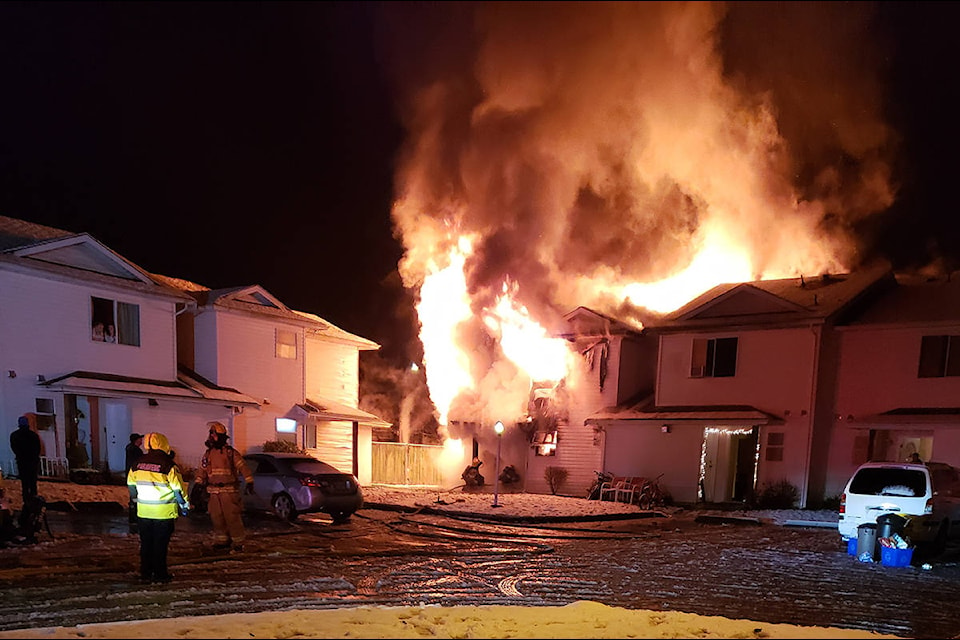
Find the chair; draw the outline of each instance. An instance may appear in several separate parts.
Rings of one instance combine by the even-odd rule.
[[[635,485],[632,478],[626,478],[621,482],[616,491],[615,498],[617,502],[632,503],[634,499],[635,490],[639,487]]]
[[[608,495],[611,501],[618,501],[618,492],[627,478],[616,476],[611,481],[603,483],[601,486],[600,495],[600,500],[602,501],[606,500]]]

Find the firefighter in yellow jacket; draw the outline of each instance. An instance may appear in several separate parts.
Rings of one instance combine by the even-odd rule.
[[[142,580],[154,582],[169,582],[172,578],[167,566],[168,547],[178,515],[185,515],[189,510],[181,474],[170,455],[170,445],[165,435],[155,432],[143,436],[146,452],[128,472],[127,483],[131,498],[136,504],[140,542],[140,576]]]
[[[221,422],[208,422],[209,436],[205,443],[207,449],[202,458],[196,477],[196,482],[205,487],[209,497],[208,509],[213,525],[213,547],[218,548],[230,548],[234,551],[242,551],[246,534],[244,525],[241,517],[242,509],[240,490],[242,480],[246,492],[253,493],[254,480],[252,475],[239,452],[227,443],[228,436],[226,428]]]

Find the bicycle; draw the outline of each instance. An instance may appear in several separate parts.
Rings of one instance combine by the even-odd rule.
[[[659,480],[664,474],[662,473],[652,480],[645,480],[640,490],[639,496],[637,500],[638,505],[641,509],[646,510],[665,506],[667,499],[667,493],[659,486]]]
[[[612,474],[606,472],[594,471],[597,476],[591,486],[588,490],[586,498],[589,500],[601,500],[601,491],[605,484],[612,482],[613,478]]]

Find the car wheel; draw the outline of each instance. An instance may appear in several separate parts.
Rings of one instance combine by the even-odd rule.
[[[272,504],[273,511],[281,519],[292,522],[297,519],[297,512],[293,502],[289,495],[282,493],[274,497]]]
[[[342,524],[348,522],[350,518],[351,513],[341,512],[335,512],[330,514],[333,520],[334,524]]]

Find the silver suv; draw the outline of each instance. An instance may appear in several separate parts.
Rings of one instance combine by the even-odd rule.
[[[839,533],[845,539],[857,537],[859,525],[867,523],[876,523],[878,517],[888,513],[897,513],[910,516],[906,533],[914,543],[930,543],[935,552],[941,552],[950,537],[960,536],[960,470],[947,464],[933,462],[924,464],[883,462],[872,462],[861,465],[849,480],[840,499],[838,526]]]

